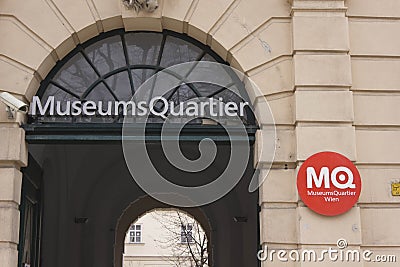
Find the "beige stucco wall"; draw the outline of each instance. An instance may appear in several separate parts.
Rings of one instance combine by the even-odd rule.
[[[277,124],[277,150],[273,168],[260,191],[261,219],[261,241],[273,247],[286,248],[311,247],[323,248],[336,243],[337,238],[346,237],[352,247],[387,251],[400,257],[400,232],[398,228],[400,198],[391,197],[390,183],[400,179],[400,75],[400,2],[396,0],[292,0],[164,0],[154,14],[143,13],[137,14],[122,7],[119,0],[49,0],[27,1],[1,0],[0,8],[0,88],[28,101],[36,93],[40,82],[57,62],[77,45],[105,31],[117,28],[129,30],[156,30],[169,29],[187,34],[209,45],[235,67],[246,72],[258,86],[269,101]],[[332,150],[342,153],[355,162],[363,177],[363,190],[359,202],[351,211],[339,217],[327,218],[309,211],[298,198],[295,187],[296,170],[307,157],[321,150]],[[19,223],[20,167],[26,165],[27,153],[23,130],[14,122],[7,119],[4,105],[0,103],[0,266],[16,266]],[[373,263],[354,264],[350,266],[377,266]],[[263,114],[263,106],[255,104],[259,114]],[[280,264],[267,262],[264,266],[274,266]],[[263,168],[263,159],[261,154],[261,163],[258,167]],[[266,50],[265,43],[271,48]]]

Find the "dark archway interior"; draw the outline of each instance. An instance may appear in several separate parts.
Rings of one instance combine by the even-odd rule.
[[[125,164],[121,145],[117,143],[97,144],[30,144],[29,150],[35,160],[43,167],[43,230],[41,240],[41,267],[48,267],[82,267],[86,266],[107,267],[114,266],[114,251],[118,221],[132,203],[146,196],[134,181]],[[248,186],[253,173],[252,161],[250,162],[245,174],[240,182],[228,195],[213,203],[200,208],[209,221],[211,231],[213,266],[258,266],[256,255],[258,247],[258,192],[248,193]],[[218,155],[211,167],[199,173],[185,174],[171,167],[163,157],[160,145],[154,141],[148,148],[153,161],[160,170],[168,170],[168,174],[178,183],[192,185],[210,182],[223,169],[230,150],[229,145],[218,143]],[[195,141],[182,144],[182,150],[189,155],[197,150],[198,145]],[[147,210],[145,204],[139,209]],[[148,210],[154,208],[149,205]]]

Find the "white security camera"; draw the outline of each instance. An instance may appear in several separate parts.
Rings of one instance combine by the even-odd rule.
[[[27,104],[22,101],[18,99],[12,95],[6,92],[2,92],[1,94],[0,92],[0,100],[7,106],[7,110],[8,116],[10,119],[14,118],[14,116],[13,112],[17,111],[22,113],[25,114],[28,112],[28,104]]]

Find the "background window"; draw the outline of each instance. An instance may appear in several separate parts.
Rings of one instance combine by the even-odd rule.
[[[182,224],[181,227],[181,243],[192,243],[194,242],[193,237],[193,225],[191,224]]]
[[[132,224],[129,231],[129,242],[132,243],[142,243],[142,225],[136,224]]]

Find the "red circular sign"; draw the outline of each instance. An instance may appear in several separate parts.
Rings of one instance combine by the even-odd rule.
[[[317,213],[328,216],[334,216],[342,214],[346,212],[352,208],[359,198],[361,190],[361,180],[360,175],[356,167],[349,159],[342,155],[334,152],[320,152],[309,157],[300,167],[297,177],[297,189],[302,200],[309,208]]]

